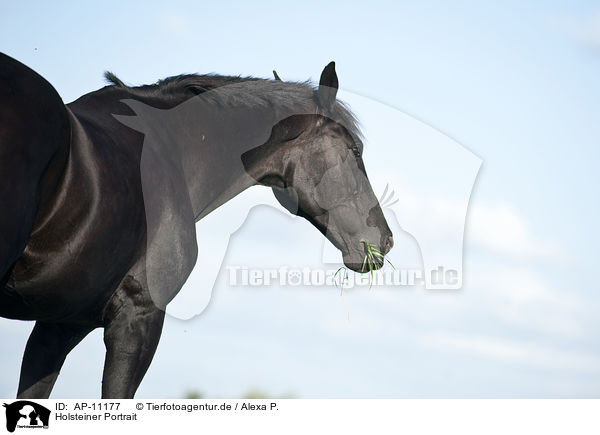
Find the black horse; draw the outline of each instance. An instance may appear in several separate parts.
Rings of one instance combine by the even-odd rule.
[[[381,254],[368,257],[372,268],[382,267],[383,257],[392,247],[393,239],[363,167],[361,136],[351,112],[336,99],[338,81],[333,62],[324,69],[317,90],[307,83],[212,75],[189,75],[172,77],[149,86],[129,87],[107,72],[111,85],[86,95],[65,106],[52,86],[36,73],[10,57],[0,54],[0,200],[3,210],[0,221],[0,316],[36,322],[24,352],[18,398],[48,398],[66,356],[91,330],[103,326],[106,355],[102,385],[102,398],[132,398],[152,359],[161,333],[166,305],[182,287],[197,259],[194,223],[251,185],[271,186],[279,202],[290,211],[307,219],[341,250],[346,267],[364,273],[367,246]]]

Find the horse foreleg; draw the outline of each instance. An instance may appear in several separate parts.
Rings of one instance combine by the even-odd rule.
[[[158,344],[162,330],[165,312],[154,305],[147,291],[133,277],[127,277],[121,284],[112,298],[106,311],[104,340],[107,352],[105,362],[102,385],[102,398],[132,398],[143,378],[151,362]]]
[[[17,398],[22,399],[28,398],[37,399],[48,398],[67,355],[93,328],[88,326],[44,323],[37,321],[27,343],[22,363]]]

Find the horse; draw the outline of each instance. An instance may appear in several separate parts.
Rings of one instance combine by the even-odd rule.
[[[133,398],[153,358],[161,334],[166,307],[185,282],[197,260],[196,222],[250,186],[270,187],[280,204],[292,213],[305,218],[341,251],[345,266],[360,273],[382,267],[385,255],[392,248],[393,238],[368,179],[362,158],[363,140],[356,119],[348,107],[337,99],[338,79],[333,61],[323,69],[317,88],[307,82],[295,82],[251,77],[191,74],[168,77],[152,85],[129,86],[107,71],[108,85],[65,105],[50,83],[22,63],[0,53],[0,173],[3,178],[0,196],[4,211],[0,217],[0,317],[35,322],[23,356],[17,398],[48,398],[67,354],[92,330],[103,327],[106,352],[102,381],[102,398]]]

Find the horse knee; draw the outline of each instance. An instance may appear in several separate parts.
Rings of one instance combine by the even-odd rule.
[[[102,398],[132,398],[147,370],[152,360],[159,342],[165,315],[164,311],[155,306],[147,290],[133,276],[127,276],[111,298],[105,309],[104,322],[104,340],[106,348],[106,355],[102,387]]]

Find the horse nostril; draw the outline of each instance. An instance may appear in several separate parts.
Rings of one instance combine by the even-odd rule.
[[[387,239],[384,249],[384,254],[386,254],[390,251],[394,244],[392,235],[390,235]]]

